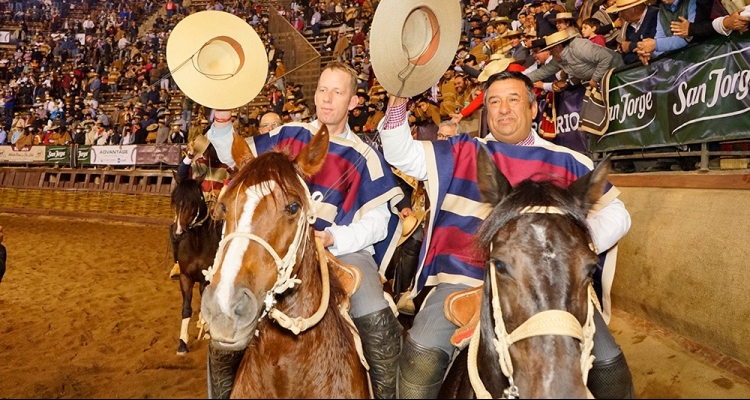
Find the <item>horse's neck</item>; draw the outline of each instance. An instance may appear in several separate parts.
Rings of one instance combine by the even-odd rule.
[[[296,272],[297,278],[301,281],[299,285],[294,287],[293,291],[286,296],[277,304],[277,308],[281,311],[290,316],[306,318],[315,313],[320,305],[323,290],[321,280],[320,262],[314,249],[315,243],[309,239],[305,245],[305,254],[299,255],[295,272]]]

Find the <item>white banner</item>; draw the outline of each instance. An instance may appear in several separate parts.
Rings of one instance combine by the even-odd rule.
[[[83,33],[78,33],[74,35],[76,39],[81,45],[85,45],[86,44],[85,39],[86,39],[86,35]]]
[[[13,163],[34,163],[39,162],[43,163],[45,160],[45,146],[32,146],[26,147],[20,150],[16,150],[11,146],[0,146],[0,162]]]
[[[11,32],[7,31],[0,31],[0,43],[10,43],[11,36]]]
[[[123,146],[91,146],[91,164],[100,165],[136,165],[136,155],[137,145],[125,145]]]

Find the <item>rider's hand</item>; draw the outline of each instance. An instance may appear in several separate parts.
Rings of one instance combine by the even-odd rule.
[[[325,231],[317,231],[316,229],[315,233],[315,237],[320,239],[324,247],[329,247],[334,245],[334,240],[333,236],[329,233]]]

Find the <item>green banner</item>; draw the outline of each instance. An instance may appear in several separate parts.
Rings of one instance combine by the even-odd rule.
[[[750,41],[750,32],[740,36],[736,34],[696,44],[652,62],[648,65],[616,71],[610,79],[610,124],[607,133],[601,137],[591,135],[590,149],[595,152],[618,150],[651,148],[676,145],[750,138]]]
[[[46,146],[45,163],[54,164],[69,164],[70,162],[71,146]]]
[[[77,156],[76,154],[77,165],[87,165],[91,164],[91,146],[79,145],[77,148]]]

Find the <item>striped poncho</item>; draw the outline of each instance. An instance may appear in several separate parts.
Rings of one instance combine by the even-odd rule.
[[[402,228],[395,206],[403,195],[391,170],[380,152],[355,137],[357,141],[351,141],[338,136],[331,136],[328,154],[324,166],[325,173],[319,173],[306,181],[311,193],[319,192],[325,196],[317,211],[317,219],[314,225],[315,229],[321,231],[333,224],[343,226],[356,222],[369,211],[384,203],[388,203],[392,213],[389,221],[387,238],[374,244],[374,258],[382,275],[394,252]],[[251,137],[247,139],[252,152],[257,155],[271,150],[287,148],[293,158],[307,145],[317,130],[316,126],[309,124],[291,123],[266,134]]]
[[[476,173],[476,160],[481,141],[463,133],[446,141],[424,142],[428,173],[426,187],[432,203],[429,224],[432,228],[423,242],[415,287],[411,295],[416,296],[422,288],[440,283],[459,283],[475,287],[481,285],[483,280],[485,259],[474,245],[474,236],[481,223],[491,210],[489,205],[481,202]],[[584,155],[560,146],[518,146],[491,140],[487,141],[482,140],[495,163],[513,186],[528,178],[539,180],[551,180],[564,188],[593,169],[593,162]],[[605,193],[594,207],[594,212],[610,202],[618,195],[619,191],[607,183]],[[605,307],[608,315],[608,296],[611,275],[603,290],[601,272],[597,288],[600,299],[606,297]]]

